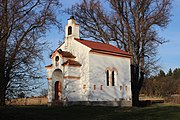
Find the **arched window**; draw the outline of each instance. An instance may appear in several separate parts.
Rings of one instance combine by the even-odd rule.
[[[72,27],[70,25],[68,28],[68,35],[71,35],[72,33]]]
[[[56,62],[60,61],[59,60],[59,56],[56,56],[55,59]]]
[[[106,78],[107,86],[109,86],[109,70],[107,70],[106,73]]]
[[[117,71],[114,67],[112,71],[112,74],[111,78],[112,76],[112,80],[111,83],[112,81],[112,86],[116,86],[115,85],[117,81]]]
[[[116,85],[115,84],[115,71],[112,71],[112,86]]]
[[[55,59],[55,65],[58,66],[59,64],[59,56],[56,56]]]

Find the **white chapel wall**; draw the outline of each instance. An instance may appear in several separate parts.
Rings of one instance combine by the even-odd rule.
[[[131,99],[131,95],[130,68],[130,59],[121,57],[107,55],[95,53],[91,53],[90,56],[90,67],[89,71],[90,75],[90,87],[91,89],[89,93],[90,93],[89,101],[113,101],[123,99],[127,99],[125,100]],[[111,69],[116,68],[118,72],[117,79],[117,81],[115,81],[115,86],[107,86],[106,77],[106,70],[108,66]],[[94,85],[96,85],[96,90],[94,90]],[[122,86],[122,90],[120,90],[120,86]],[[101,91],[101,87],[102,85],[102,89]],[[126,87],[127,85],[127,89]]]
[[[68,44],[72,46],[67,48],[69,49],[67,50],[64,43],[61,47],[62,50],[71,52],[76,58],[74,59],[77,61],[82,65],[79,69],[79,73],[80,79],[78,83],[77,81],[73,83],[73,82],[70,83],[72,84],[68,86],[74,86],[74,88],[78,91],[73,93],[74,94],[69,94],[69,99],[72,101],[76,100],[77,101],[83,101],[87,100],[87,93],[89,86],[88,88],[89,84],[89,54],[90,48],[89,48],[84,45],[80,43],[73,39],[75,38],[71,37],[71,41],[70,42],[72,43]],[[75,70],[77,73],[78,69],[79,68],[68,67],[70,68],[66,68],[68,69],[68,72],[69,74],[71,70],[74,73],[70,73],[73,74],[74,76],[75,72],[74,74]],[[72,96],[78,96],[78,95],[80,96],[79,99]],[[86,85],[86,90],[83,89],[83,86]],[[73,99],[74,98],[76,99]]]

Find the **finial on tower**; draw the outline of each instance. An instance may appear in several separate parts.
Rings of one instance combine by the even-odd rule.
[[[72,17],[71,15],[69,19],[74,19],[75,20],[74,16],[72,14]]]

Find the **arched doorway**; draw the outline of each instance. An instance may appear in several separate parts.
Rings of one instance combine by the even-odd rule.
[[[61,100],[63,88],[62,84],[63,86],[63,80],[62,71],[60,69],[56,69],[53,73],[52,76],[54,92],[52,93],[54,93],[53,98],[55,100]]]
[[[55,84],[55,88],[54,86],[55,90],[54,88],[55,92],[55,100],[60,100],[61,94],[62,94],[61,91],[61,82],[60,81],[56,81]]]

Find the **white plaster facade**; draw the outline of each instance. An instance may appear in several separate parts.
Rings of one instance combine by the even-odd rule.
[[[76,102],[93,103],[94,102],[103,104],[104,103],[113,102],[109,105],[123,105],[117,103],[122,101],[129,102],[128,106],[131,105],[131,95],[130,60],[131,56],[127,53],[111,45],[96,42],[92,42],[80,39],[79,34],[79,26],[76,22],[72,16],[68,21],[68,23],[65,28],[65,42],[52,53],[51,57],[52,61],[51,65],[46,66],[47,71],[48,87],[48,102],[53,103],[54,101],[69,102]],[[127,105],[125,102],[125,107]]]

